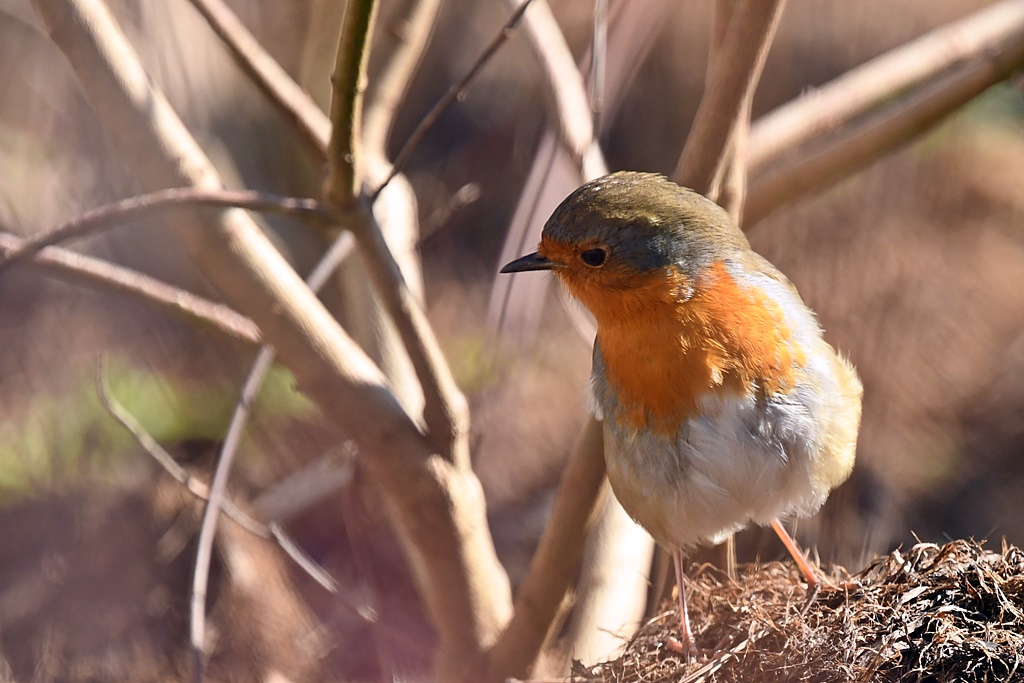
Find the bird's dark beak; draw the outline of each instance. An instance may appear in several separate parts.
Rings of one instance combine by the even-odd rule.
[[[553,262],[535,252],[512,261],[501,268],[500,273],[511,273],[541,270],[550,270],[556,267]]]

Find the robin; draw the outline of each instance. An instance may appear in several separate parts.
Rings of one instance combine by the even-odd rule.
[[[677,577],[682,636],[677,648],[688,655],[696,646],[687,613],[682,553],[696,544],[715,544],[752,522],[773,527],[803,573],[812,599],[819,586],[815,572],[779,520],[813,514],[852,470],[861,411],[862,387],[854,368],[825,341],[815,317],[788,279],[755,251],[727,213],[711,201],[654,173],[620,172],[586,183],[564,200],[547,221],[537,251],[503,266],[501,273],[548,270],[592,313],[598,325],[591,381],[596,415],[603,423],[607,475],[614,492],[626,512],[672,554]]]

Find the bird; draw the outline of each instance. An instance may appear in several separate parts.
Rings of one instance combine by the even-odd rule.
[[[753,248],[728,213],[707,198],[658,174],[624,171],[591,180],[570,194],[546,221],[537,250],[503,266],[499,272],[549,271],[592,314],[597,324],[590,385],[595,416],[602,421],[607,478],[622,508],[674,557],[682,635],[673,649],[692,656],[697,649],[687,610],[683,563],[686,551],[701,544],[716,544],[750,524],[773,527],[807,581],[810,602],[820,587],[815,571],[784,527],[781,520],[814,514],[853,470],[864,389],[853,366],[824,339],[820,323],[789,280]]]

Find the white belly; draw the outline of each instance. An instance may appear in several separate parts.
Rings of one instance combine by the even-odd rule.
[[[729,399],[717,405],[710,405],[707,416],[690,419],[674,438],[633,432],[605,422],[605,448],[609,482],[626,511],[659,542],[669,547],[685,547],[698,543],[715,543],[751,522],[765,524],[773,519],[794,514],[813,514],[828,496],[828,488],[812,475],[820,449],[816,423],[798,392],[786,400],[772,399],[758,401],[753,397]]]

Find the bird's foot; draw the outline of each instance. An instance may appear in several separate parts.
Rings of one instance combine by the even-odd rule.
[[[681,656],[688,661],[694,661],[699,653],[695,641],[692,637],[686,638],[684,633],[684,638],[680,640],[670,636],[664,642],[665,649],[676,654]]]

